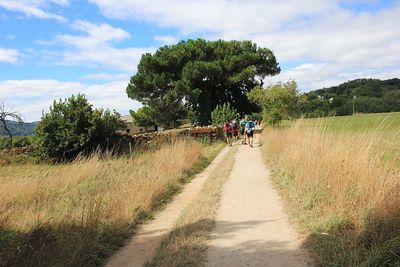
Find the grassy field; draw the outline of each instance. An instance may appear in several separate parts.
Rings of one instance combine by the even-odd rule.
[[[400,113],[378,113],[374,114],[357,114],[353,116],[345,116],[329,117],[320,119],[316,118],[312,119],[307,119],[303,121],[303,124],[309,126],[317,126],[337,133],[346,132],[352,132],[357,133],[371,131],[377,131],[385,132],[385,134],[394,133],[400,133]]]
[[[140,222],[151,217],[154,210],[161,207],[176,192],[180,190],[182,183],[187,182],[193,174],[202,170],[224,145],[205,146],[195,141],[177,141],[170,144],[166,144],[159,149],[135,156],[132,160],[123,157],[117,158],[110,157],[101,159],[96,155],[90,158],[77,160],[73,163],[52,165],[48,164],[20,164],[1,167],[0,180],[0,196],[2,200],[0,204],[0,266],[93,266],[101,264],[103,260],[115,251],[133,232],[136,225]]]
[[[305,120],[301,120],[285,127],[264,129],[263,136],[265,153],[274,167],[274,180],[284,197],[292,214],[300,223],[308,234],[306,243],[313,253],[319,266],[400,266],[400,260],[400,125],[400,114],[380,114]]]

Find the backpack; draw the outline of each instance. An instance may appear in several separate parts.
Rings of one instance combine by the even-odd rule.
[[[245,129],[245,126],[247,122],[246,120],[241,120],[240,123],[240,127],[243,129]]]
[[[255,127],[255,123],[253,121],[249,121],[249,124],[250,128],[254,128]]]
[[[227,132],[231,132],[231,124],[228,122],[227,121],[224,125],[224,130],[227,134]]]
[[[255,126],[253,121],[249,120],[251,121],[246,122],[248,123],[248,128],[247,126],[248,133],[250,129],[251,131],[249,132],[252,132],[252,130]]]
[[[233,130],[237,130],[238,128],[237,122],[235,120],[233,123],[232,121],[232,126]]]

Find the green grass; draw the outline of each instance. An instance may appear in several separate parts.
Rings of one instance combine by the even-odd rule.
[[[400,167],[400,111],[395,113],[385,113],[363,114],[357,114],[353,116],[344,116],[320,118],[304,119],[302,125],[306,127],[319,127],[320,129],[324,129],[328,132],[333,133],[337,133],[339,137],[348,134],[354,134],[355,136],[366,133],[377,134],[383,136],[382,142],[378,145],[380,151],[384,151],[382,158],[384,161],[396,159]],[[399,142],[393,142],[393,140],[398,140]],[[289,127],[289,124],[285,125]]]
[[[340,133],[343,132],[356,132],[375,131],[380,129],[385,131],[387,133],[400,133],[400,113],[398,112],[396,113],[386,113],[364,114],[358,114],[351,116],[343,116],[331,117],[319,118],[305,119],[304,121],[305,125],[314,126],[322,126],[329,130]]]

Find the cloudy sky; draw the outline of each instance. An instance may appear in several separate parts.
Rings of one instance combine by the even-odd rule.
[[[281,74],[268,78],[268,82],[296,80],[301,90],[305,91],[338,84],[356,78],[369,77],[382,79],[400,77],[400,1],[396,0],[245,0],[32,0],[0,0],[0,98],[8,108],[21,112],[26,121],[39,120],[43,109],[47,111],[53,99],[64,98],[79,92],[84,93],[96,107],[112,108],[126,115],[130,109],[136,109],[141,105],[126,96],[125,89],[130,77],[134,74],[142,53],[155,51],[158,47],[190,38],[251,40],[259,45],[273,50],[282,69]]]

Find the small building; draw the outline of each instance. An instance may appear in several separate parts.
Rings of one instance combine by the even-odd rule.
[[[136,134],[154,132],[162,132],[162,131],[175,128],[176,124],[172,121],[167,123],[157,123],[156,125],[148,126],[140,126],[135,123],[131,115],[125,115],[121,116],[121,118],[125,123],[126,124],[126,128],[125,132],[131,134]]]
[[[147,127],[136,125],[131,115],[124,115],[120,117],[125,123],[126,124],[126,128],[125,132],[126,132],[130,134],[137,134],[151,132],[157,131],[157,127],[156,125],[152,126],[145,126]]]

